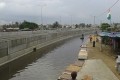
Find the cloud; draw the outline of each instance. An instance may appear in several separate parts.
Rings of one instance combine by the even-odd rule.
[[[42,8],[42,12],[43,20],[45,20],[45,18],[48,23],[51,22],[52,22],[56,20],[59,20],[60,16],[62,17],[61,20],[64,23],[70,23],[70,19],[72,15],[72,17],[73,23],[80,22],[86,22],[90,23],[91,21],[93,24],[93,20],[94,18],[90,16],[97,16],[99,15],[108,9],[115,1],[115,0],[82,0],[0,0],[0,10],[3,10],[0,13],[1,14],[0,19],[6,21],[21,21],[25,19],[27,20],[34,21],[40,23],[41,23],[41,6]],[[119,2],[111,9],[112,19],[114,22],[119,21],[120,21],[119,17],[118,17],[120,13],[119,9],[120,7],[120,2]],[[106,17],[107,12],[101,15],[103,16],[98,17],[100,21],[101,20],[107,20]],[[96,17],[96,23],[99,22],[97,23],[101,22],[97,20],[98,19]],[[47,20],[46,18],[47,16]]]
[[[0,2],[0,9],[3,9],[6,5],[6,3],[4,2]]]

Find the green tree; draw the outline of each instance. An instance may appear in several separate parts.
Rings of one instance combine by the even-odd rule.
[[[38,24],[31,22],[29,22],[25,21],[21,23],[19,27],[20,29],[24,29],[27,28],[33,30],[38,28]]]
[[[52,28],[61,28],[61,26],[57,21],[53,23]]]
[[[77,23],[75,26],[77,29],[79,27]]]
[[[87,28],[91,27],[91,24],[87,24],[86,26]]]
[[[102,23],[101,26],[101,30],[104,31],[105,31],[111,26],[107,23]]]
[[[19,22],[15,22],[15,26],[18,27],[19,27]]]
[[[85,27],[85,23],[80,23],[80,25],[79,23],[80,27],[84,28]]]

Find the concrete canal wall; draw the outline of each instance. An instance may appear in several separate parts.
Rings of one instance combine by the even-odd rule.
[[[22,35],[20,37],[20,35],[16,37],[15,36],[8,38],[9,37],[5,38],[3,37],[0,41],[0,66],[5,64],[16,59],[25,55],[29,53],[34,51],[34,48],[39,49],[45,46],[47,46],[54,43],[62,40],[67,39],[72,37],[81,35],[83,31],[86,32],[83,34],[87,34],[91,33],[91,30],[70,30],[68,31],[62,31],[50,33],[38,34],[26,36]]]

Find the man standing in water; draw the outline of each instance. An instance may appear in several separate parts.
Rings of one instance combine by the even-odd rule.
[[[84,34],[82,34],[80,39],[83,41],[84,39]]]
[[[84,34],[82,34],[82,39],[84,39]]]
[[[84,34],[82,34],[80,39],[84,39]]]

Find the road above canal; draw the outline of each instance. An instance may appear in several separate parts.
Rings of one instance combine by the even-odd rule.
[[[0,80],[56,80],[61,73],[66,67],[67,66],[72,63],[76,60],[77,60],[78,54],[80,47],[84,42],[80,40],[80,37],[76,37],[74,38],[65,40],[60,42],[47,47],[41,48],[43,49],[36,51],[38,52],[31,53],[23,57],[12,62],[7,64],[0,68]],[[85,41],[87,37],[86,37],[84,41]]]

